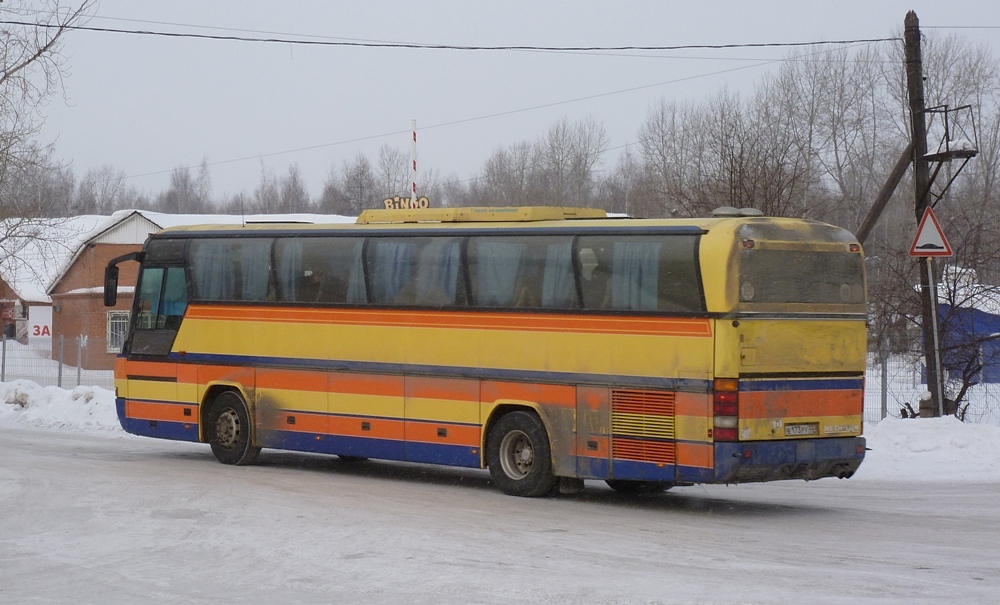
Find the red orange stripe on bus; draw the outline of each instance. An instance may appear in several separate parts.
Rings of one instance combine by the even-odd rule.
[[[745,419],[814,416],[842,416],[861,415],[863,408],[863,390],[799,390],[797,391],[761,391],[753,392],[741,391],[739,397],[740,417]]]
[[[487,381],[483,380],[481,384],[482,401],[490,403],[502,400],[526,401],[572,408],[576,408],[576,387],[569,385],[555,385],[503,382]]]
[[[386,439],[402,441],[405,435],[404,420],[375,418],[353,417],[340,417],[334,416],[329,419],[329,433],[334,435]]]
[[[477,426],[449,425],[430,422],[407,422],[405,431],[407,442],[412,441],[430,443],[445,443],[457,445],[466,445],[472,447],[478,447],[481,442],[481,428]],[[439,430],[444,430],[446,435],[439,434]]]
[[[196,424],[198,419],[197,412],[197,406],[193,405],[171,404],[125,400],[126,417],[137,419],[177,422]]]
[[[478,402],[480,397],[480,385],[478,380],[460,379],[447,379],[420,377],[407,377],[405,383],[405,397],[429,399]]]

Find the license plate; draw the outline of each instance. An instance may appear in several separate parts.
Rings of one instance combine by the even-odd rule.
[[[818,435],[818,423],[800,423],[798,424],[791,424],[785,425],[785,436],[799,436]]]

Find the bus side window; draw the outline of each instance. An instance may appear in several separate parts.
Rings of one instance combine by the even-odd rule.
[[[154,329],[156,325],[156,318],[159,312],[160,299],[163,280],[164,268],[158,267],[154,268],[144,267],[142,273],[137,295],[138,314],[135,325],[137,329]]]
[[[164,329],[178,329],[187,306],[187,287],[184,267],[168,267],[166,271],[166,278],[164,284],[161,311],[156,321],[157,328]]]
[[[701,296],[695,254],[695,245],[696,239],[692,236],[672,236],[664,239],[660,253],[659,272],[659,296],[658,309],[663,311],[686,312],[694,312],[702,310]]]

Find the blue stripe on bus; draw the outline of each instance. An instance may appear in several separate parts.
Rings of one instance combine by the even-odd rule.
[[[578,477],[585,479],[606,479],[610,477],[611,471],[611,464],[609,459],[584,456],[578,456],[576,460],[576,470]]]
[[[796,379],[740,380],[739,387],[741,391],[753,391],[757,392],[809,390],[859,390],[863,388],[863,378],[820,378],[818,379]]]
[[[480,456],[477,448],[461,445],[415,442],[407,442],[405,446],[406,461],[464,467],[481,468]]]
[[[199,442],[199,428],[197,422],[179,422],[130,418],[126,416],[125,407],[126,398],[116,397],[116,410],[118,418],[123,430],[132,434],[174,440]]]
[[[612,475],[614,479],[621,480],[666,481],[673,481],[675,478],[675,466],[671,464],[667,465],[656,463],[651,463],[617,459],[612,459]]]
[[[484,380],[505,380],[549,384],[556,383],[640,387],[700,393],[708,393],[713,381],[698,379],[540,371],[470,367],[335,360],[208,354],[188,352],[184,354],[172,353],[168,356],[171,362],[194,364],[244,366],[263,368],[339,371],[379,375],[427,375],[456,378],[470,378]]]
[[[259,433],[259,446],[278,449],[363,457],[476,468],[481,466],[478,448],[448,444],[435,444],[384,439],[296,432],[280,430],[270,430]]]
[[[681,465],[676,466],[676,481],[687,483],[709,483],[714,481],[715,475],[715,468],[696,467]]]

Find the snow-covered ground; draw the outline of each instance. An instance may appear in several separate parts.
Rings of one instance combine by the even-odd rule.
[[[208,446],[127,436],[117,425],[112,391],[95,387],[57,388],[22,380],[0,383],[0,603],[94,604],[169,603],[326,603],[449,604],[744,605],[965,603],[991,605],[1000,593],[1000,566],[995,555],[999,538],[1000,426],[961,423],[954,419],[888,420],[866,427],[871,450],[855,479],[682,487],[648,498],[626,498],[593,481],[583,493],[550,499],[516,499],[496,492],[485,471],[383,462],[358,463],[320,456],[265,450],[257,466],[233,467],[215,463]]]
[[[867,424],[865,433],[870,451],[854,480],[1000,482],[1000,426],[959,422],[954,417],[902,420],[889,417],[875,425]],[[79,386],[68,390],[50,386],[41,386],[26,379],[0,383],[0,427],[14,428],[20,426],[71,431],[83,431],[125,436],[116,417],[113,391],[97,387]]]

